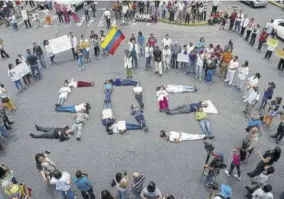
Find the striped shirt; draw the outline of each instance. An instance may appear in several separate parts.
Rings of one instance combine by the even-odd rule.
[[[145,179],[145,177],[142,173],[139,178],[134,180],[132,186],[132,192],[136,194],[142,193],[140,192],[142,191]]]

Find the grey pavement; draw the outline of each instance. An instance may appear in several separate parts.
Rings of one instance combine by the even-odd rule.
[[[23,182],[33,189],[33,198],[42,198],[47,199],[60,198],[59,194],[51,187],[44,184],[35,166],[34,155],[39,152],[51,151],[51,157],[60,169],[73,173],[79,168],[91,175],[97,195],[105,188],[115,194],[116,189],[110,187],[111,180],[115,172],[127,170],[129,174],[138,169],[146,175],[146,185],[152,179],[164,194],[169,193],[180,199],[204,198],[210,195],[210,191],[199,181],[206,155],[202,141],[187,142],[176,144],[168,143],[158,137],[161,129],[180,131],[196,134],[201,134],[201,130],[193,114],[170,116],[160,113],[155,95],[156,86],[170,84],[196,85],[199,91],[193,94],[170,94],[169,99],[170,108],[180,104],[196,102],[202,99],[210,99],[218,109],[219,114],[209,116],[216,139],[212,142],[218,152],[224,152],[227,165],[232,161],[232,149],[240,144],[242,139],[246,134],[245,130],[247,122],[242,113],[244,106],[241,93],[214,77],[214,84],[208,85],[202,83],[178,70],[167,71],[162,78],[155,76],[153,70],[144,72],[145,58],[139,59],[139,69],[133,71],[134,78],[142,83],[144,89],[145,115],[149,128],[149,132],[137,131],[129,131],[121,135],[108,136],[101,122],[101,114],[104,99],[103,84],[106,79],[126,76],[123,64],[123,52],[127,45],[124,41],[114,54],[97,62],[92,56],[92,62],[85,65],[87,69],[84,73],[77,70],[77,63],[72,60],[71,51],[58,54],[55,59],[58,64],[42,71],[43,75],[43,80],[34,84],[21,94],[17,94],[14,86],[7,74],[7,65],[15,59],[1,60],[1,68],[0,79],[10,92],[18,108],[17,112],[9,116],[16,122],[12,131],[15,135],[8,142],[8,147],[0,155],[0,161],[8,165],[13,169],[18,180]],[[275,96],[283,96],[283,74],[277,71],[278,58],[273,54],[271,62],[263,59],[264,53],[258,53],[238,36],[228,31],[219,31],[218,26],[198,27],[184,27],[159,23],[157,24],[131,23],[120,28],[128,40],[132,33],[136,34],[140,29],[146,37],[152,32],[160,42],[167,32],[173,40],[177,40],[182,44],[187,44],[191,41],[197,42],[202,36],[209,43],[225,45],[229,39],[233,39],[235,44],[234,54],[239,56],[240,64],[249,59],[250,73],[260,72],[262,76],[259,84],[261,92],[268,81],[274,81],[277,85]],[[65,105],[88,102],[93,106],[90,112],[91,121],[85,125],[82,141],[78,143],[74,138],[61,144],[58,140],[38,139],[31,139],[28,134],[36,132],[34,124],[46,126],[61,126],[65,124],[72,125],[72,115],[67,113],[55,113],[54,108],[58,95],[58,91],[64,80],[72,77],[78,80],[94,81],[96,85],[92,88],[85,88],[73,89]],[[43,40],[62,35],[71,31],[78,37],[82,34],[88,35],[91,29],[98,33],[101,28],[95,26],[89,27],[66,27],[30,29],[23,29],[13,34],[9,29],[0,31],[7,52],[14,58],[18,52],[24,53],[26,48],[31,47],[33,40],[42,45]],[[137,123],[130,115],[130,105],[136,103],[131,87],[115,87],[112,97],[114,114],[118,120],[125,120],[132,123]],[[254,152],[247,164],[242,167],[242,182],[227,177],[222,171],[218,178],[218,182],[230,185],[233,189],[233,198],[241,199],[245,193],[244,186],[250,182],[245,173],[254,169],[259,159]],[[279,161],[275,164],[276,174],[271,182],[276,198],[283,189],[283,175],[282,171],[284,160],[282,156]],[[265,130],[255,151],[259,150],[263,152],[275,146],[274,140],[270,139],[269,135],[276,131],[279,120],[275,119],[271,131]],[[73,190],[79,193],[74,186]]]

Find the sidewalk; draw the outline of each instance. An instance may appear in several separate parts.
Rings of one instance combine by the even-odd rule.
[[[275,1],[271,0],[267,1],[272,5],[273,5],[279,8],[284,9],[284,4],[282,3],[278,3]]]

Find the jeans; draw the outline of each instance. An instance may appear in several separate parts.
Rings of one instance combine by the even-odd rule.
[[[150,68],[151,58],[152,57],[146,57],[146,60],[145,69]]]
[[[3,137],[8,137],[8,133],[6,127],[4,125],[0,125],[0,130],[2,138]]]
[[[199,121],[200,126],[204,135],[207,135],[207,133],[209,137],[212,136],[211,126],[209,121],[207,119],[203,119]]]
[[[272,54],[272,51],[268,50],[267,51],[265,55],[265,57],[266,59],[270,59]]]
[[[236,167],[239,179],[241,175],[240,166],[241,165],[236,165],[232,160],[230,167],[229,174],[231,175],[235,167]]]
[[[196,74],[195,71],[195,62],[193,62],[189,61],[188,68],[188,73],[191,73],[191,70],[194,75]]]
[[[242,27],[241,29],[240,36],[243,36],[245,31],[246,27]]]
[[[111,21],[108,17],[106,20],[107,28],[108,29],[110,29]]]
[[[110,89],[106,89],[105,92],[105,100],[107,101],[111,101],[111,97],[112,91]]]
[[[12,26],[15,31],[19,30],[18,29],[18,27],[17,23],[11,23]]]
[[[143,108],[144,105],[143,100],[142,93],[138,94],[135,94],[135,97],[137,101],[138,102],[140,107]]]
[[[121,82],[121,86],[135,86],[137,83],[137,81],[128,79],[122,79]]]
[[[52,2],[50,2],[46,5],[48,5],[48,9],[51,10],[52,10]]]
[[[251,33],[251,30],[247,30],[247,33],[245,39],[247,42],[249,38]]]
[[[135,199],[141,199],[141,191],[140,193],[136,193],[135,195]]]
[[[138,124],[136,124],[126,123],[126,130],[137,130],[142,129],[142,126]]]
[[[104,104],[104,109],[112,109],[112,105],[111,101],[106,101]]]
[[[126,199],[127,191],[118,191],[119,199]]]
[[[200,81],[202,78],[202,74],[203,66],[199,66],[199,64],[197,67],[196,78],[199,78]]]
[[[138,44],[139,50],[139,52],[140,56],[145,55],[145,45],[143,44]]]
[[[205,79],[206,79],[207,82],[211,82],[212,81],[212,77],[215,71],[214,69],[208,69],[207,71],[207,75]]]
[[[86,21],[90,20],[89,14],[89,10],[85,10],[85,17]]]
[[[215,176],[213,173],[209,172],[206,179],[206,184],[211,185],[213,181],[213,177]]]
[[[132,66],[134,67],[138,67],[138,59],[137,55],[138,54],[132,56]]]
[[[78,67],[80,70],[83,66],[83,56],[78,56]]]
[[[60,191],[61,194],[63,198],[70,199],[74,199],[74,195],[72,191],[71,192],[71,187],[69,190],[65,191]]]
[[[38,58],[40,63],[43,68],[46,68],[46,64],[44,58],[44,56],[42,55],[37,55]]]
[[[251,39],[249,44],[252,46],[254,46],[254,45],[256,38],[257,34],[253,33],[252,34]]]
[[[15,81],[14,82],[14,83],[17,89],[19,90],[23,89],[23,84],[22,86],[21,80],[17,80]]]
[[[263,43],[265,43],[265,41],[259,41],[258,49],[256,50],[260,51],[262,47]]]
[[[172,54],[171,60],[172,66],[173,69],[175,67],[178,68],[177,56],[179,55],[175,54]]]
[[[145,119],[143,114],[138,114],[140,115],[136,115],[135,118],[137,122],[142,126],[140,127],[144,127],[142,128],[146,127]]]
[[[240,27],[241,21],[236,20],[235,23],[235,29],[234,27],[235,32],[239,33],[240,31],[241,25]]]
[[[261,102],[260,108],[265,108],[266,104],[267,106],[268,97],[267,99],[264,95]]]
[[[73,105],[71,106],[65,106],[57,107],[56,110],[58,112],[67,112],[76,113],[75,106]]]
[[[84,199],[89,199],[89,195],[91,199],[95,199],[96,198],[93,190],[93,188],[92,186],[89,190],[85,191],[81,191],[81,194]]]
[[[39,66],[37,65],[33,65],[29,67],[31,67],[31,69],[32,75],[34,79],[38,77],[37,76],[40,78],[41,78],[41,74],[39,68]]]
[[[194,111],[189,107],[189,104],[182,104],[184,105],[180,105],[174,108],[175,109],[170,109],[169,114],[172,115],[186,113],[190,113]]]

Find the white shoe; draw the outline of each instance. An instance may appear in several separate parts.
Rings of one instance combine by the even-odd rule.
[[[81,68],[84,70],[87,68],[83,67]]]
[[[243,99],[247,98],[245,97],[247,96],[243,96]]]
[[[243,103],[247,102],[246,98],[244,101],[243,99]]]
[[[239,181],[241,180],[241,178],[237,176],[239,175],[235,174],[234,173],[234,177]]]
[[[229,170],[225,170],[225,174],[229,177],[231,176],[228,171]]]
[[[224,82],[228,82],[228,80],[224,80]]]

